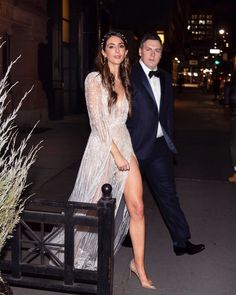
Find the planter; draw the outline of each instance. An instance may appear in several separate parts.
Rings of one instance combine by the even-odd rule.
[[[0,295],[13,295],[13,293],[9,285],[7,285],[9,284],[3,281],[1,281],[0,284]]]

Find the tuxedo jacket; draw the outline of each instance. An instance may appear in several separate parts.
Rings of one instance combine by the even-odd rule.
[[[176,151],[174,144],[173,129],[173,120],[174,104],[171,75],[167,72],[159,68],[160,76],[161,93],[160,102],[160,109],[158,109],[154,95],[148,79],[139,62],[132,67],[131,76],[132,100],[132,112],[126,123],[130,133],[134,151],[138,159],[146,159],[152,157],[155,152],[156,139],[158,123],[160,121],[165,139],[170,150],[175,153]]]

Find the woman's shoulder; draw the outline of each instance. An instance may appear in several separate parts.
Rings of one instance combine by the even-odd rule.
[[[85,83],[91,83],[100,82],[101,80],[101,76],[99,72],[98,71],[94,71],[92,72],[91,72],[87,75],[85,79]]]

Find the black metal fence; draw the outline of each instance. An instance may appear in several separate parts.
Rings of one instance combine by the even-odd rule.
[[[114,230],[114,216],[115,200],[111,198],[111,185],[105,184],[102,188],[103,195],[97,204],[70,202],[63,203],[51,202],[44,200],[33,201],[35,205],[50,209],[46,211],[30,210],[25,210],[10,242],[4,250],[5,254],[0,258],[0,267],[3,277],[10,285],[81,294],[111,295],[113,286],[113,252]],[[78,269],[74,267],[74,229],[79,226],[93,228],[98,236],[98,261],[96,270],[88,270]],[[64,245],[56,245],[64,248],[64,262],[59,261],[51,249],[52,245],[47,238],[50,232],[57,224],[57,228],[64,227]],[[56,261],[56,266],[49,264],[50,259]],[[87,212],[87,214],[75,214],[78,210]],[[58,212],[53,212],[56,208]]]

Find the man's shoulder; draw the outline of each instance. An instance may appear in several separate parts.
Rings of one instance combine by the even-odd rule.
[[[142,69],[142,68],[139,62],[137,62],[133,64],[131,68],[131,72],[134,72],[138,70]]]
[[[141,66],[139,62],[137,62],[133,64],[131,68],[131,79],[140,77],[141,76],[142,78],[143,73],[145,76],[145,73]]]

